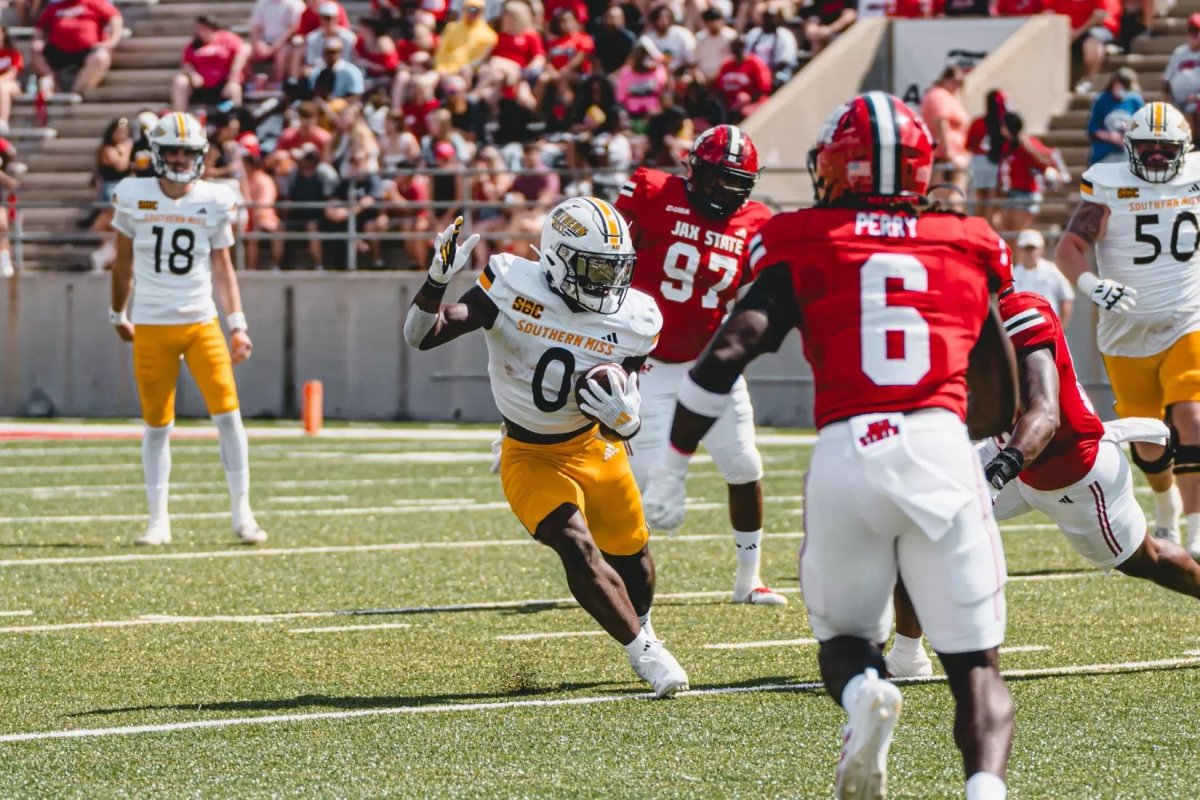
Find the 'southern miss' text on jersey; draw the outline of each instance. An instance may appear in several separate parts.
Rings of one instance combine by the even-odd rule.
[[[577,431],[591,423],[579,410],[574,392],[576,376],[594,366],[648,354],[654,347],[663,321],[653,300],[637,290],[629,290],[619,311],[610,315],[574,310],[548,285],[546,273],[539,263],[507,254],[493,256],[477,281],[498,308],[497,318],[487,333],[490,382],[495,401],[503,417],[534,433],[553,435]]]
[[[943,407],[966,419],[966,366],[989,309],[989,294],[998,290],[1009,254],[998,234],[983,219],[939,213],[911,214],[835,209],[806,209],[778,215],[765,224],[751,248],[751,266],[757,273],[778,267],[789,270],[805,354],[814,369],[816,426],[862,414]]]
[[[1041,296],[1028,292],[1017,292],[1001,298],[999,306],[1006,330],[1020,358],[1038,348],[1047,348],[1054,358],[1059,378],[1059,398],[1060,424],[1055,434],[1036,460],[1025,465],[1020,475],[1021,480],[1034,489],[1051,491],[1066,487],[1084,478],[1091,470],[1096,458],[1098,448],[1105,431],[1076,375],[1061,324],[1048,303]]]
[[[715,334],[739,290],[749,279],[749,243],[772,212],[761,202],[749,201],[726,219],[714,219],[703,215],[691,205],[684,178],[641,167],[621,190],[616,206],[630,224],[637,256],[633,285],[655,299],[664,318],[663,334],[652,357],[675,364],[695,360]]]
[[[133,266],[135,285],[131,321],[135,324],[186,324],[208,321],[218,315],[212,295],[211,252],[233,245],[232,222],[235,218],[237,197],[229,187],[200,180],[193,183],[188,193],[178,199],[169,198],[162,192],[157,178],[125,178],[116,187],[113,203],[115,210],[113,228],[133,240]]]

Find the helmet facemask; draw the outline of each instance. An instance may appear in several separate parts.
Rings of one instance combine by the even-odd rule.
[[[207,146],[201,148],[178,145],[162,145],[152,141],[151,146],[154,170],[158,176],[177,183],[185,184],[199,179],[203,174],[205,167],[205,157]],[[172,168],[167,159],[181,153],[185,153],[191,156],[190,168],[182,171]]]
[[[1136,176],[1150,183],[1166,183],[1173,179],[1178,173],[1188,152],[1192,149],[1192,143],[1187,141],[1159,139],[1136,139],[1126,136],[1125,143],[1131,170]]]
[[[690,160],[690,172],[688,180],[688,187],[692,202],[706,216],[723,219],[737,212],[749,199],[758,180],[758,173],[710,163],[693,155]]]
[[[606,315],[613,314],[619,310],[631,285],[636,256],[631,253],[603,254],[577,251],[565,242],[560,242],[552,253],[545,253],[544,258],[560,260],[565,266],[563,277],[555,288],[569,300],[586,310]]]

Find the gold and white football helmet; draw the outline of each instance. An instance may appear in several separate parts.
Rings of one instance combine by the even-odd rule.
[[[149,135],[155,173],[159,176],[178,183],[189,183],[202,177],[205,166],[205,155],[209,146],[205,129],[195,117],[190,114],[181,112],[171,112],[160,119]],[[181,152],[190,155],[190,166],[180,171],[177,161],[174,169],[167,161],[167,155],[173,156]]]
[[[1165,183],[1171,180],[1178,174],[1186,156],[1193,148],[1192,132],[1189,124],[1182,112],[1165,102],[1157,101],[1145,105],[1132,115],[1124,142],[1132,172],[1141,179],[1153,183]]]
[[[577,197],[564,200],[552,210],[543,224],[539,257],[550,284],[557,292],[586,310],[608,315],[618,312],[631,285],[636,258],[628,224],[616,209],[606,201],[592,197]]]

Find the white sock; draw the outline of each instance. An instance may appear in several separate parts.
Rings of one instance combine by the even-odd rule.
[[[890,652],[906,661],[911,661],[916,660],[925,655],[922,639],[921,637],[916,638],[908,637],[897,632],[894,637],[893,645]]]
[[[215,415],[212,418],[218,430],[220,457],[226,473],[231,499],[231,506],[233,526],[235,531],[254,519],[249,502],[249,470],[248,441],[239,409],[225,414]]]
[[[1007,793],[1007,788],[1005,782],[994,774],[986,772],[978,772],[971,776],[966,782],[966,800],[1005,800]]]
[[[641,630],[651,639],[655,640],[658,638],[653,629],[651,621],[651,612],[649,611],[644,615],[639,615],[638,619],[641,626]]]
[[[737,549],[737,568],[734,591],[736,597],[740,597],[748,593],[761,584],[760,572],[762,529],[750,532],[734,531],[735,544]]]
[[[867,675],[863,672],[851,679],[846,685],[843,691],[841,704],[844,709],[849,710],[853,705],[856,697],[862,686],[867,680]]]
[[[648,636],[645,629],[641,629],[634,640],[628,644],[623,645],[631,659],[639,658],[653,643],[652,637]]]
[[[1190,543],[1196,541],[1196,537],[1200,537],[1200,513],[1195,513],[1185,515],[1185,521],[1187,537],[1187,542]]]
[[[142,445],[142,456],[145,484],[150,516],[150,526],[169,526],[168,503],[171,460],[169,441],[174,422],[162,427],[153,427],[145,424]]]
[[[1165,492],[1154,492],[1155,522],[1155,528],[1177,529],[1178,520],[1183,511],[1181,497],[1176,486],[1172,485],[1170,489]]]

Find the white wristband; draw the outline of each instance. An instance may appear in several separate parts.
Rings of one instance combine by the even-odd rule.
[[[677,398],[678,402],[689,410],[699,415],[715,419],[722,415],[728,404],[730,397],[729,393],[721,394],[711,392],[696,384],[689,371],[685,376]]]
[[[238,330],[246,331],[248,328],[246,317],[244,312],[237,312],[226,315],[226,323],[230,332]]]
[[[108,316],[110,323],[115,326],[118,325],[123,325],[129,322],[126,310],[122,309],[119,313],[111,308],[108,311]]]
[[[1089,271],[1084,271],[1078,278],[1075,285],[1083,292],[1090,295],[1100,281],[1096,274]]]

